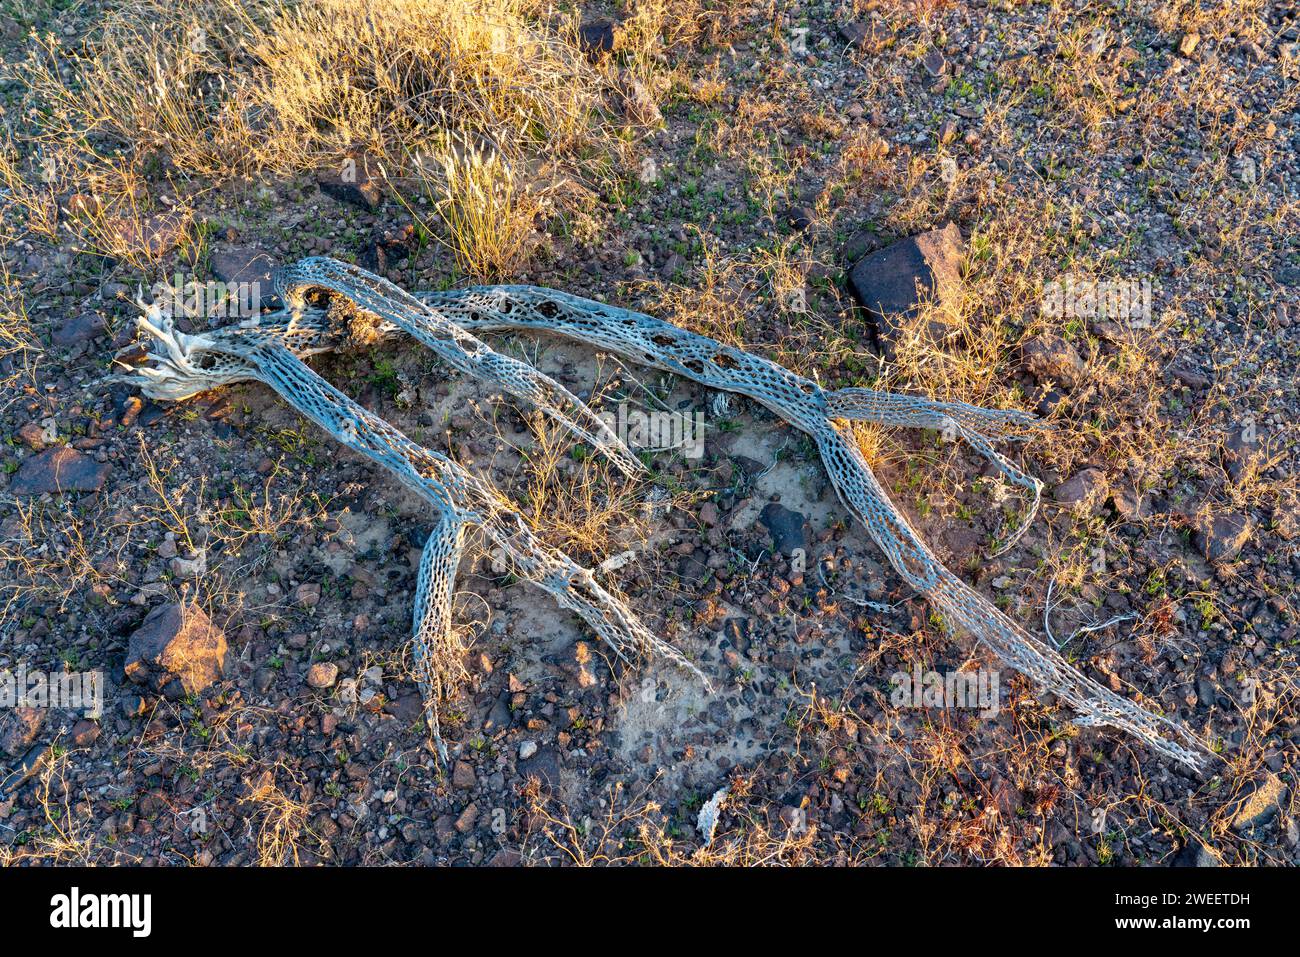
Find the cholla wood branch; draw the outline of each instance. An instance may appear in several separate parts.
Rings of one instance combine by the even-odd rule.
[[[251,379],[264,382],[340,442],[377,462],[436,508],[441,516],[425,547],[418,574],[415,603],[413,648],[430,731],[444,760],[448,756],[439,731],[437,703],[462,677],[464,649],[454,631],[451,610],[455,576],[467,526],[478,525],[505,558],[507,571],[550,592],[561,606],[578,614],[624,660],[638,651],[668,658],[708,682],[697,668],[646,628],[620,598],[603,588],[588,569],[537,539],[521,515],[509,507],[491,487],[442,454],[425,449],[321,379],[298,356],[333,348],[328,318],[315,311],[280,321],[233,326],[202,335],[189,336],[176,329],[171,317],[152,304],[139,324],[154,340],[149,365],[119,379],[141,384],[146,394],[160,398],[179,399],[225,383]],[[640,465],[608,428],[600,439],[574,421],[580,417],[600,423],[593,412],[535,369],[495,352],[469,334],[461,334],[445,349],[454,363],[514,393],[537,399],[542,408],[615,458]],[[304,261],[281,275],[280,291],[286,302],[296,302],[298,272],[319,266],[322,286],[334,282],[351,292],[351,287],[336,277],[351,268],[331,260]],[[425,322],[424,307],[417,313],[401,315],[401,325],[433,340],[440,326]],[[364,300],[389,316],[390,302],[375,293]],[[550,399],[557,394],[568,398],[577,415],[566,414]]]
[[[380,463],[436,506],[441,516],[421,563],[416,599],[414,648],[435,737],[437,697],[454,683],[459,659],[450,613],[452,585],[466,527],[479,524],[515,563],[518,576],[549,590],[564,607],[576,610],[620,656],[631,650],[663,655],[698,673],[679,653],[649,633],[620,599],[600,587],[589,571],[539,542],[518,515],[491,488],[440,454],[422,448],[324,382],[300,360],[313,353],[410,334],[458,368],[533,402],[630,473],[640,465],[594,413],[559,385],[526,364],[499,354],[475,337],[472,331],[529,331],[557,334],[719,389],[746,395],[814,438],[841,500],[860,521],[903,579],[926,598],[943,619],[987,645],[1000,659],[1073,708],[1081,725],[1109,725],[1133,735],[1158,752],[1200,771],[1212,755],[1186,727],[1140,708],[1069,666],[1058,652],[1007,617],[939,562],[873,474],[852,433],[852,420],[930,428],[965,439],[1014,483],[1034,493],[1028,517],[1002,548],[1010,547],[1035,515],[1042,486],[993,449],[993,440],[1024,441],[1038,424],[1029,414],[860,389],[827,390],[767,360],[643,314],[534,286],[498,286],[411,295],[362,270],[324,258],[310,258],[286,268],[276,280],[287,311],[201,335],[184,335],[153,306],[139,324],[154,339],[145,364],[123,378],[155,398],[177,399],[245,378],[262,381],[345,444]],[[309,307],[306,295],[316,289],[337,294],[326,309]]]

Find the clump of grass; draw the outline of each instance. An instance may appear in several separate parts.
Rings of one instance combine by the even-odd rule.
[[[612,549],[622,547],[642,548],[649,539],[651,528],[642,500],[644,489],[637,480],[624,478],[600,460],[587,459],[575,464],[571,459],[571,444],[553,422],[533,417],[533,443],[520,451],[526,470],[522,476],[528,516],[535,524],[535,530],[558,548],[597,563],[610,556]]]
[[[727,344],[739,347],[745,346],[746,328],[754,300],[749,296],[749,285],[757,275],[757,270],[733,257],[722,254],[697,230],[702,258],[691,283],[683,286],[654,282],[645,286],[646,309],[679,325]]]
[[[95,31],[73,47],[51,33],[41,38],[25,69],[45,134],[61,142],[96,134],[128,150],[163,153],[177,169],[220,179],[259,167],[288,172],[336,161],[359,146],[392,160],[433,133],[447,129],[491,142],[510,156],[536,154],[541,143],[551,155],[586,149],[611,133],[603,124],[601,76],[544,16],[544,6],[531,0],[397,0],[385,3],[311,0],[282,7],[255,0],[216,0],[182,8],[150,0],[110,8]]]
[[[40,357],[40,349],[32,330],[30,320],[21,291],[7,265],[0,263],[0,411],[5,410],[35,385],[34,373]]]
[[[32,170],[23,177],[14,161],[6,180],[39,181],[37,165],[57,155],[57,182],[23,191],[25,217],[33,230],[54,239],[60,219],[82,238],[84,248],[143,266],[155,257],[125,248],[146,246],[149,206],[140,171],[162,172],[185,181],[180,196],[240,175],[267,171],[281,175],[336,167],[360,150],[380,165],[387,181],[398,193],[428,193],[445,221],[446,238],[463,270],[481,279],[518,268],[542,204],[537,197],[554,187],[574,205],[620,169],[630,146],[606,100],[613,77],[583,57],[569,17],[557,17],[536,0],[394,0],[386,3],[309,0],[283,7],[256,0],[215,0],[182,8],[150,0],[140,4],[112,4],[92,33],[75,41],[50,33],[40,38],[21,70],[37,132],[25,144]]]
[[[311,807],[307,802],[297,800],[278,785],[276,771],[295,779],[299,776],[282,762],[278,762],[274,767],[265,769],[255,780],[249,782],[249,792],[244,802],[250,812],[250,818],[258,818],[256,841],[257,865],[264,867],[298,866],[301,862],[299,841],[308,833],[307,820]],[[301,782],[295,780],[295,791],[301,791]]]
[[[123,151],[143,157],[153,153],[164,155],[180,170],[219,178],[244,172],[257,158],[248,148],[252,137],[246,98],[251,77],[236,65],[267,17],[253,0],[217,0],[183,7],[149,0],[108,9],[92,32],[75,44],[51,32],[38,37],[22,75],[34,96],[34,115],[46,144],[67,145],[97,139],[97,149]]]
[[[484,282],[512,273],[526,256],[534,232],[533,224],[543,205],[542,201],[528,189],[518,184],[510,165],[500,154],[470,147],[463,150],[447,149],[442,153],[441,164],[445,177],[441,198],[435,203],[444,225],[445,243],[453,252],[458,268],[464,273]]]
[[[567,809],[556,805],[534,788],[523,791],[530,804],[532,830],[524,842],[524,860],[530,864],[559,864],[567,866],[800,866],[861,863],[865,856],[821,836],[816,827],[789,828],[780,818],[775,807],[750,805],[746,781],[732,781],[733,796],[726,805],[725,821],[708,847],[686,835],[696,823],[692,814],[671,815],[643,789],[633,794],[621,783],[608,790],[601,814],[578,823]]]
[[[710,19],[701,0],[633,0],[627,6],[627,15],[620,24],[615,36],[615,49],[622,57],[631,73],[642,81],[661,82],[667,80],[665,67],[668,52],[675,48],[694,44],[709,27]]]
[[[608,132],[601,124],[599,76],[577,49],[543,21],[543,6],[530,0],[400,0],[382,4],[308,0],[275,18],[252,54],[262,65],[250,90],[251,102],[270,111],[281,154],[274,161],[293,167],[304,161],[326,160],[359,144],[385,151],[394,160],[401,154],[393,147],[410,146],[443,129],[490,142],[508,157],[537,154],[539,145],[554,156],[599,145]]]

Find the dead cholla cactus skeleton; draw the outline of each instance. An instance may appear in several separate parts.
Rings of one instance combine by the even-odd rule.
[[[589,570],[537,539],[521,516],[488,484],[439,453],[423,448],[325,382],[302,361],[312,354],[404,336],[414,337],[452,365],[542,409],[631,475],[643,470],[639,462],[596,414],[560,385],[530,365],[494,351],[475,332],[535,332],[559,335],[630,360],[751,398],[812,437],[843,503],[862,524],[905,582],[926,598],[942,619],[987,645],[1001,660],[1071,707],[1079,724],[1112,726],[1133,735],[1159,753],[1201,771],[1211,754],[1189,730],[1168,718],[1148,712],[1070,667],[1055,649],[1018,625],[941,564],[875,478],[852,433],[853,420],[932,429],[965,439],[1008,479],[1034,495],[1027,520],[1002,549],[1017,540],[1036,512],[1042,487],[993,448],[996,441],[1024,441],[1038,425],[1032,415],[855,388],[828,391],[768,360],[642,314],[540,287],[502,285],[413,295],[364,270],[326,258],[308,258],[282,269],[275,282],[285,310],[195,336],[181,333],[157,306],[145,306],[139,326],[151,339],[142,363],[115,379],[137,385],[151,398],[176,400],[237,381],[260,380],[345,445],[377,462],[432,504],[440,515],[420,564],[415,603],[413,647],[431,731],[445,759],[437,722],[437,702],[462,680],[462,647],[450,620],[454,580],[468,526],[477,525],[508,560],[511,573],[548,591],[560,605],[577,613],[622,659],[636,653],[663,656],[707,681],[695,666],[646,628],[622,599],[602,587]],[[330,294],[328,308],[309,306],[307,292]]]

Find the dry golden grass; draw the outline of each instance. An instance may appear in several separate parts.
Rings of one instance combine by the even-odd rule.
[[[0,147],[0,184],[7,192],[16,221],[12,225],[55,246],[64,245],[73,253],[109,258],[146,272],[170,257],[175,249],[192,252],[196,239],[192,224],[192,212],[185,204],[161,205],[153,201],[137,161],[119,156],[99,157],[74,142],[51,139],[39,145],[37,161],[25,168],[12,142]]]
[[[35,387],[35,375],[41,356],[41,349],[33,332],[22,290],[6,264],[0,262],[0,412],[4,411]],[[4,226],[0,223],[0,238],[4,235]]]
[[[509,161],[493,149],[486,150],[472,144],[459,147],[446,138],[434,160],[441,169],[442,178],[429,198],[438,214],[443,228],[439,231],[431,228],[413,205],[406,204],[407,209],[426,232],[437,237],[453,253],[459,271],[476,281],[487,282],[513,275],[526,259],[537,237],[535,226],[549,204],[527,185],[518,182]]]
[[[569,436],[552,421],[536,416],[530,417],[534,440],[522,453],[521,493],[518,498],[536,532],[565,552],[599,562],[608,557],[610,552],[643,545],[648,538],[650,523],[643,500],[646,491],[644,481],[622,477],[613,469],[584,450],[575,453]]]
[[[233,0],[180,8],[152,2],[117,6],[86,41],[42,36],[26,69],[41,129],[0,161],[10,214],[37,236],[146,269],[160,259],[139,240],[159,212],[188,217],[199,181],[186,182],[190,206],[163,207],[148,195],[163,175],[220,181],[252,170],[284,175],[335,164],[357,148],[379,158],[391,190],[417,215],[419,194],[438,217],[425,228],[452,248],[460,273],[490,281],[520,268],[551,201],[594,246],[608,217],[590,195],[628,158],[637,127],[616,106],[634,82],[655,101],[672,95],[715,105],[725,89],[739,98],[696,132],[696,144],[725,159],[762,212],[778,223],[814,156],[799,135],[839,152],[813,205],[818,223],[800,238],[782,235],[746,250],[701,231],[702,261],[686,287],[658,283],[643,290],[650,311],[734,345],[770,343],[771,356],[828,385],[860,384],[1002,407],[1035,408],[1038,396],[1022,387],[1018,347],[1038,335],[1061,336],[1080,352],[1083,384],[1049,416],[1054,427],[1025,449],[1030,472],[1062,477],[1098,464],[1117,486],[1171,493],[1171,509],[1193,516],[1295,503],[1295,482],[1267,479],[1258,463],[1230,482],[1218,461],[1226,413],[1269,398],[1250,375],[1262,344],[1216,360],[1215,382],[1190,409],[1166,378],[1171,359],[1200,344],[1223,309],[1223,294],[1198,277],[1246,277],[1295,231],[1298,204],[1241,183],[1233,158],[1249,151],[1269,171],[1298,94],[1233,83],[1215,58],[1185,59],[1131,84],[1116,73],[1130,58],[1108,12],[1037,6],[1025,43],[1052,53],[1002,58],[976,120],[963,124],[979,145],[890,146],[890,128],[843,127],[778,65],[756,85],[730,84],[719,64],[682,66],[679,51],[724,42],[739,4],[676,0],[630,0],[613,57],[591,65],[575,47],[573,25],[530,0],[404,0],[391,4],[307,0],[292,7]],[[874,723],[812,693],[796,712],[789,768],[802,775],[849,736],[844,726],[872,727],[855,757],[879,797],[871,846],[841,846],[815,830],[793,835],[739,783],[714,847],[700,853],[646,796],[611,795],[605,820],[585,823],[539,803],[530,840],[537,856],[578,863],[801,863],[887,859],[905,844],[916,863],[1050,863],[1053,806],[1104,864],[1135,834],[1187,840],[1189,810],[1209,811],[1208,834],[1232,862],[1279,862],[1283,853],[1233,836],[1230,806],[1254,784],[1295,700],[1277,675],[1244,712],[1247,736],[1223,775],[1175,806],[1154,797],[1140,765],[1122,796],[1085,790],[1077,754],[1062,762],[1051,751],[1071,734],[1017,687],[1015,729],[993,738],[947,715],[916,728],[895,715]],[[169,530],[193,549],[198,516],[208,519],[209,549],[252,561],[324,511],[278,477],[211,503],[201,480],[184,489],[143,448],[151,500],[130,515],[96,504],[20,502],[0,536],[0,608],[63,607],[79,589],[107,598],[130,586],[121,549]],[[838,253],[829,238],[866,220],[884,235],[908,235],[956,218],[970,239],[956,337],[939,350],[923,333],[933,312],[924,308],[900,334],[893,363],[865,357],[834,289],[807,312],[797,307]],[[1120,336],[1040,313],[1043,284],[1064,275],[1122,276],[1145,236],[1101,237],[1092,162],[1126,153],[1144,157],[1139,180],[1187,242],[1155,328]],[[577,461],[552,427],[539,426],[510,489],[551,543],[595,561],[649,536],[638,505],[645,486],[621,481],[596,460]],[[1049,504],[1035,531],[1016,614],[1037,617],[1046,580],[1057,582],[1061,631],[1129,579],[1140,557],[1117,519],[1071,515]],[[901,474],[943,521],[971,514],[971,455],[909,433],[859,425],[858,436],[886,477]],[[856,12],[924,28],[885,55],[852,96],[870,107],[915,107],[910,71],[929,48],[942,45],[947,0],[858,0]],[[247,764],[251,841],[262,863],[294,862],[310,835],[311,790],[279,769]],[[1197,31],[1205,43],[1272,42],[1260,3],[1176,0],[1142,15],[1168,36]],[[1222,603],[1212,583],[1191,590],[1136,596],[1131,639],[1151,661],[1185,637],[1169,618],[1179,603],[1213,609]],[[20,297],[7,295],[0,325],[0,360],[21,386],[39,356]],[[48,781],[44,853],[82,861],[85,848]],[[872,654],[928,661],[947,640],[924,625],[911,635],[872,634]],[[998,795],[969,773],[978,760],[1033,800],[1015,820],[988,813]],[[1195,116],[1206,161],[1187,171],[1168,141]],[[788,45],[787,14],[770,5],[758,44]],[[1184,477],[1209,478],[1211,497],[1193,502],[1175,498]],[[1144,538],[1176,530],[1168,515],[1146,522]],[[1112,824],[1093,834],[1087,816],[1103,808]],[[241,596],[210,589],[205,598],[237,606]]]
[[[616,75],[587,61],[575,43],[572,23],[554,20],[535,0],[403,0],[386,4],[313,0],[284,7],[255,0],[211,0],[193,8],[150,2],[111,6],[92,33],[74,41],[51,33],[42,36],[17,76],[27,89],[37,132],[23,143],[23,160],[9,151],[0,167],[0,180],[15,187],[29,228],[54,240],[62,229],[72,231],[87,250],[145,269],[161,257],[148,249],[149,230],[157,215],[139,170],[161,157],[167,171],[216,183],[262,170],[282,174],[338,166],[360,149],[377,161],[399,201],[430,196],[461,270],[479,279],[493,278],[516,268],[527,252],[546,194],[563,197],[571,210],[589,205],[590,191],[616,175],[629,150],[619,118],[606,103]],[[184,208],[165,212],[187,219]]]
[[[223,178],[246,169],[255,158],[247,151],[253,136],[247,120],[246,83],[230,69],[255,36],[258,25],[253,18],[265,5],[222,0],[184,7],[152,1],[112,8],[78,44],[51,33],[41,35],[21,75],[30,88],[39,117],[41,139],[56,145],[82,144],[96,136],[141,158],[155,151],[167,156],[177,169]]]
[[[9,135],[0,144],[0,186],[4,190],[7,201],[3,209],[4,219],[0,226],[7,241],[19,238],[24,230],[51,240],[58,239],[59,214],[58,198],[51,185],[59,169],[50,161],[40,162],[39,168],[25,169],[20,150]],[[7,291],[11,288],[6,284],[7,295],[13,295]]]
[[[264,867],[300,866],[301,862],[301,841],[311,833],[306,821],[312,808],[309,803],[296,799],[278,784],[277,776],[284,776],[293,782],[292,793],[300,793],[302,788],[301,776],[282,762],[269,767],[263,767],[257,777],[246,779],[248,794],[243,803],[256,821],[255,845],[258,865]]]
[[[719,13],[709,10],[701,0],[632,0],[627,5],[627,15],[619,24],[615,33],[614,48],[623,58],[629,71],[638,81],[662,90],[671,85],[674,72],[669,61],[669,52],[692,46],[708,34],[717,37],[722,25]]]
[[[99,862],[102,850],[95,842],[93,830],[90,826],[91,803],[85,794],[77,795],[66,780],[73,753],[57,741],[51,746],[42,765],[35,775],[35,794],[42,813],[43,825],[29,830],[27,841],[13,848],[0,848],[0,867],[34,863],[76,866],[92,866]]]
[[[141,548],[151,552],[167,533],[172,535],[182,557],[197,556],[206,572],[193,579],[167,575],[162,582],[166,595],[176,598],[190,591],[207,606],[223,608],[229,615],[244,604],[243,583],[266,562],[270,553],[296,531],[312,527],[324,516],[325,503],[313,493],[285,485],[286,472],[273,470],[260,489],[246,489],[237,483],[228,499],[212,494],[203,475],[195,475],[175,459],[164,460],[140,437],[138,453],[144,497],[128,506],[103,497],[90,505],[65,496],[52,499],[14,499],[11,513],[0,528],[0,620],[9,621],[39,609],[47,615],[84,601],[96,606],[119,604],[140,585],[132,575],[132,556]]]
[[[1257,42],[1267,39],[1269,28],[1263,5],[1257,0],[1222,0],[1216,3],[1198,3],[1193,0],[1167,0],[1156,5],[1150,14],[1151,22],[1161,30],[1171,34],[1182,32],[1199,34],[1204,37],[1220,40],[1229,37],[1253,40]]]
[[[559,157],[599,144],[601,138],[599,88],[595,74],[576,47],[548,29],[538,15],[544,8],[530,0],[409,0],[380,4],[320,0],[294,6],[269,25],[264,40],[252,53],[265,67],[249,95],[254,103],[273,113],[274,137],[287,151],[275,161],[300,166],[304,153],[311,162],[328,162],[359,143],[397,158],[395,147],[418,147],[422,139],[441,129],[457,133],[467,142],[485,141],[510,158],[537,155],[539,144]]]
[[[649,541],[658,515],[690,511],[700,494],[677,483],[675,473],[680,468],[679,454],[672,449],[642,453],[650,475],[636,478],[625,477],[602,456],[596,455],[585,445],[575,445],[566,429],[538,412],[526,415],[527,436],[511,439],[498,421],[485,422],[484,428],[494,431],[504,476],[496,481],[504,493],[503,506],[520,511],[540,538],[582,562],[596,565],[629,549],[640,553]],[[588,404],[612,412],[614,401],[625,401],[632,407],[661,408],[662,397],[654,390],[662,384],[636,378],[641,370],[623,370],[621,377],[631,381],[616,394],[612,391],[610,374],[597,363],[592,373],[596,384]],[[500,407],[494,405],[488,414],[496,414]]]
[[[732,346],[752,349],[759,322],[767,329],[774,325],[783,333],[767,346],[767,355],[801,374],[814,375],[821,351],[808,352],[815,324],[820,331],[823,325],[817,322],[810,276],[820,265],[814,248],[795,237],[778,238],[740,253],[725,253],[713,238],[693,227],[701,248],[701,258],[689,283],[681,285],[657,280],[644,283],[637,292],[644,299],[644,309],[673,323]],[[843,342],[843,336],[830,332],[835,342]]]
[[[647,798],[648,786],[632,793],[620,783],[606,792],[604,811],[596,817],[575,821],[571,810],[541,795],[536,789],[525,789],[530,801],[529,828],[522,845],[525,864],[560,863],[567,866],[647,866],[736,867],[803,866],[832,863],[842,865],[858,862],[865,857],[859,850],[819,842],[816,827],[791,828],[781,821],[771,821],[771,809],[748,806],[746,781],[732,781],[732,792],[724,804],[728,825],[719,827],[709,847],[680,838],[680,823],[670,820],[659,803]]]
[[[598,130],[599,88],[592,70],[574,47],[563,42],[536,18],[540,8],[526,0],[403,0],[384,4],[315,0],[286,7],[250,0],[215,0],[182,9],[155,1],[112,8],[84,43],[69,48],[59,38],[44,36],[23,77],[44,110],[43,132],[61,142],[97,133],[138,152],[160,151],[179,169],[222,179],[256,167],[290,171],[335,162],[355,147],[367,147],[392,160],[440,128],[485,139],[512,156],[529,155],[538,140],[559,153],[588,145]]]
[[[729,345],[743,347],[751,304],[747,297],[747,275],[743,266],[732,257],[722,255],[702,233],[696,232],[702,243],[703,259],[690,286],[675,286],[657,282],[648,284],[644,291],[647,300],[646,309],[681,326]]]
[[[103,598],[116,587],[127,585],[126,536],[114,541],[100,537],[102,528],[119,520],[124,531],[132,524],[123,516],[100,509],[88,514],[69,501],[48,502],[16,500],[13,511],[0,531],[0,619],[10,621],[23,610],[38,607],[61,613],[73,601],[85,600],[83,589]]]

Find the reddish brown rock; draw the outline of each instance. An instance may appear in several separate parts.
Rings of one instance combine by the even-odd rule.
[[[455,787],[468,790],[473,788],[476,783],[476,777],[472,766],[463,761],[457,761],[454,766],[452,776],[452,782]]]
[[[87,719],[82,719],[75,724],[70,732],[72,744],[79,748],[84,748],[95,742],[99,738],[101,731],[100,726],[97,722]]]
[[[27,707],[13,707],[0,711],[0,749],[13,757],[17,757],[27,750],[35,740],[44,722],[47,709]]]
[[[39,452],[45,449],[48,444],[46,430],[36,422],[32,421],[25,424],[19,429],[19,437],[32,451]]]
[[[1069,387],[1077,385],[1084,375],[1086,364],[1072,344],[1059,335],[1045,334],[1030,339],[1021,346],[1022,360],[1027,370],[1039,381],[1051,381]]]
[[[319,662],[312,665],[308,670],[306,680],[309,686],[318,690],[323,690],[333,687],[337,680],[340,671],[336,664],[329,662]]]
[[[163,605],[153,610],[129,640],[126,676],[135,683],[145,684],[170,697],[200,693],[222,676],[228,647],[224,634],[195,603]]]
[[[295,604],[303,608],[315,607],[320,601],[321,591],[319,583],[302,583],[295,589],[293,599]]]
[[[1216,563],[1231,561],[1237,557],[1253,532],[1253,524],[1248,516],[1240,513],[1225,513],[1198,521],[1193,531],[1193,542],[1198,551],[1209,560]]]
[[[1111,496],[1111,501],[1118,515],[1126,521],[1137,521],[1150,516],[1151,512],[1150,504],[1141,492],[1130,486],[1112,489]]]
[[[1062,483],[1054,490],[1054,497],[1057,502],[1071,506],[1080,511],[1085,511],[1102,499],[1107,491],[1108,485],[1105,473],[1098,468],[1086,468]]]
[[[161,212],[141,220],[127,217],[123,217],[111,222],[110,226],[122,248],[138,250],[153,259],[160,259],[186,241],[189,223],[184,215],[174,212]]]
[[[461,834],[466,834],[473,830],[478,816],[478,810],[476,805],[471,802],[456,820],[454,826],[456,831]]]

